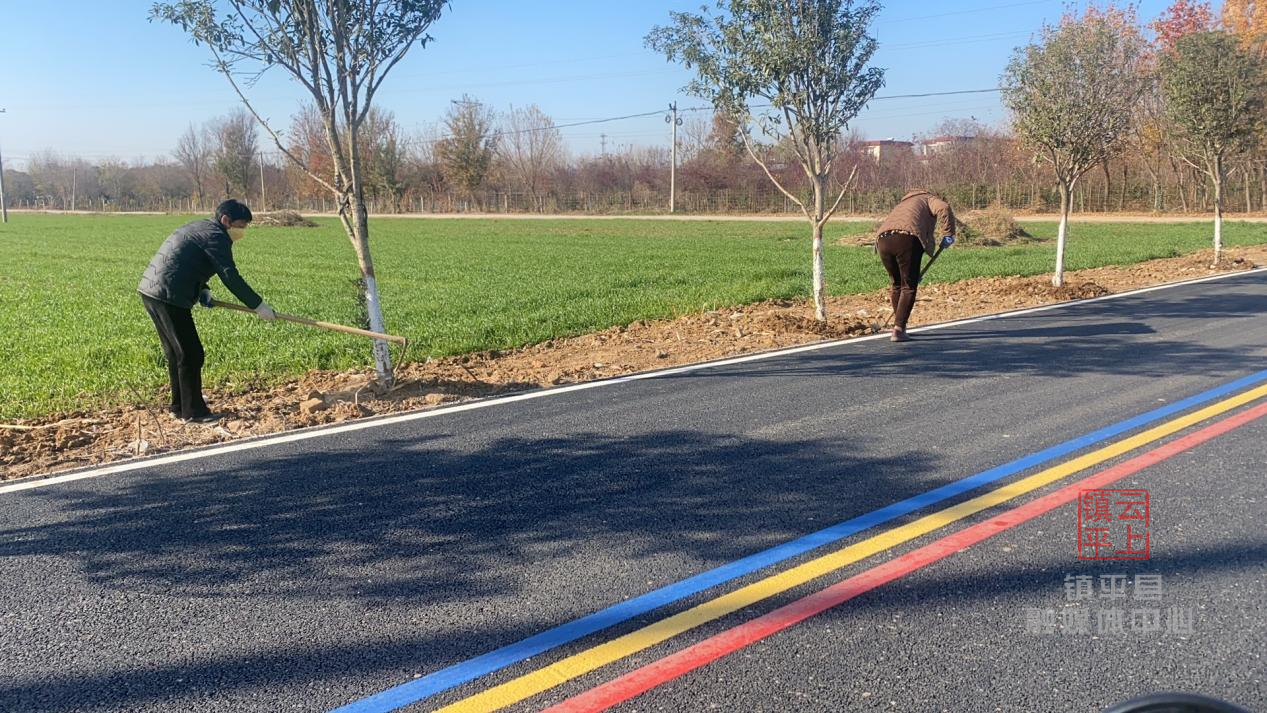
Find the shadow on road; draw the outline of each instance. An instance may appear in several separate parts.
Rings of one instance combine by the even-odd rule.
[[[866,443],[745,440],[694,431],[666,430],[635,438],[588,434],[575,437],[501,438],[456,451],[436,444],[438,437],[378,442],[379,451],[339,450],[247,461],[231,470],[118,478],[108,489],[65,487],[30,491],[31,497],[50,500],[63,517],[56,525],[0,527],[0,558],[61,558],[114,597],[233,598],[225,603],[273,600],[276,610],[327,606],[402,607],[414,612],[478,603],[485,610],[513,606],[514,599],[568,595],[587,603],[581,615],[696,572],[642,570],[637,561],[696,562],[705,570],[928,489],[919,479],[936,468],[935,457],[902,451],[878,459],[850,456],[851,451],[867,452]],[[74,710],[93,700],[114,709],[160,700],[183,688],[173,681],[216,681],[222,697],[257,686],[352,677],[406,666],[423,672],[488,651],[562,622],[546,607],[527,607],[528,619],[471,612],[465,624],[398,642],[366,644],[355,636],[339,647],[278,652],[177,666],[163,661],[141,670],[83,675],[47,672],[0,689],[0,709]]]
[[[1245,349],[1212,346],[1181,337],[1168,337],[1153,326],[1162,320],[1203,319],[1221,327],[1221,320],[1267,315],[1267,301],[1260,293],[1233,291],[1185,298],[1141,296],[1138,300],[1067,305],[1058,311],[1008,318],[1017,328],[1008,329],[1002,322],[979,323],[914,334],[912,343],[877,345],[873,348],[831,349],[666,376],[673,379],[694,379],[787,376],[898,376],[926,374],[955,378],[977,378],[1008,375],[1036,375],[1056,377],[1084,377],[1089,374],[1164,377],[1198,368],[1212,376],[1242,376],[1247,366]],[[984,323],[998,325],[998,330],[981,329]]]

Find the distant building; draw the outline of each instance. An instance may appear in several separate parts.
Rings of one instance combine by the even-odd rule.
[[[861,144],[869,156],[877,163],[892,155],[896,155],[902,152],[911,153],[914,147],[913,142],[901,141],[890,138],[890,139],[866,141]]]
[[[915,148],[915,152],[922,157],[932,156],[962,145],[969,144],[977,139],[973,136],[938,136],[923,141]]]

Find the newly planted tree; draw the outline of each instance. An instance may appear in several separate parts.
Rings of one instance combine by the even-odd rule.
[[[366,314],[371,331],[386,332],[369,245],[368,212],[365,199],[366,165],[360,136],[376,95],[388,75],[414,46],[425,46],[431,40],[426,30],[439,18],[446,0],[182,0],[152,5],[151,17],[178,25],[211,51],[215,67],[227,78],[252,114],[272,137],[279,151],[335,197],[341,221],[356,253],[365,290]],[[318,174],[295,154],[244,95],[239,79],[244,66],[260,73],[272,68],[281,69],[309,93],[319,116],[332,163],[332,173]],[[392,371],[387,342],[376,339],[373,350],[379,380],[390,384]]]
[[[1060,197],[1061,209],[1053,285],[1063,286],[1065,255],[1072,190],[1079,179],[1088,171],[1120,153],[1130,136],[1136,106],[1147,84],[1142,65],[1146,44],[1137,28],[1132,10],[1090,9],[1082,17],[1066,15],[1056,27],[1045,27],[1040,40],[1016,51],[1002,78],[1003,99],[1011,111],[1015,133],[1053,168]]]
[[[1160,57],[1174,53],[1177,42],[1186,35],[1213,30],[1216,23],[1213,11],[1207,3],[1190,0],[1176,0],[1148,26],[1155,36],[1143,63],[1146,79],[1145,89],[1138,104],[1133,136],[1130,143],[1132,151],[1139,159],[1152,181],[1153,209],[1158,212],[1165,208],[1162,174],[1168,163],[1173,169],[1177,164],[1173,148],[1175,129],[1168,119],[1160,84]],[[1181,183],[1179,193],[1180,202],[1187,201]]]
[[[812,226],[812,286],[817,320],[826,321],[822,236],[824,225],[835,212],[856,175],[856,167],[842,183],[839,194],[833,201],[828,194],[838,146],[848,124],[883,85],[883,70],[867,66],[878,45],[867,31],[880,6],[873,2],[848,0],[718,0],[716,14],[671,13],[672,24],[652,29],[645,44],[696,71],[696,76],[685,91],[707,100],[733,121],[749,153],[779,190],[802,211]],[[749,136],[754,123],[774,141],[790,148],[809,183],[810,196],[799,196],[775,176]],[[758,104],[769,108],[753,113]]]
[[[1178,40],[1173,51],[1163,56],[1161,67],[1161,85],[1169,120],[1176,129],[1176,151],[1185,162],[1206,174],[1213,186],[1215,214],[1214,237],[1215,265],[1220,261],[1222,249],[1222,225],[1228,157],[1249,148],[1264,122],[1264,64],[1232,35],[1217,30],[1186,35]]]

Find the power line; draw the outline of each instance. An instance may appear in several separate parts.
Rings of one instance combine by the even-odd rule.
[[[945,96],[988,93],[1002,92],[1001,88],[996,88],[961,90],[894,95],[872,97],[871,101],[878,101],[913,98],[923,98]],[[712,111],[715,107],[709,106],[700,106],[683,109],[679,111]],[[747,107],[748,109],[769,108],[772,104],[754,104]]]
[[[494,72],[501,73],[509,69],[517,69],[564,64],[574,65],[582,63],[613,59],[625,59],[642,56],[646,53],[629,53],[540,61],[534,62],[474,67],[470,66],[446,70],[446,76],[457,74],[472,74],[482,72]],[[405,79],[425,77],[435,77],[434,73],[406,73],[404,74],[392,74],[395,79]]]
[[[966,36],[948,40],[931,41],[903,44],[886,45],[885,48],[903,50],[921,48],[928,48],[977,43],[988,40],[1004,39],[1034,34],[1029,31],[1012,31],[1014,32],[993,33],[974,36]]]
[[[1017,2],[986,7],[960,10],[929,15],[916,16],[888,19],[877,21],[877,27],[888,23],[930,19],[983,12],[1016,7],[1046,4],[1053,4],[1053,0],[1029,0],[1024,2]]]
[[[1001,88],[997,88],[962,90],[899,95],[891,95],[880,97],[874,97],[873,101],[910,98],[920,98],[969,94],[975,94],[1001,92]]]
[[[506,136],[527,133],[531,133],[598,124],[631,119],[662,115],[663,110],[581,121],[563,124],[553,124],[548,126],[508,131],[494,132],[498,136]],[[911,98],[919,98],[999,92],[999,88],[960,90],[874,97],[871,101],[876,101]],[[687,111],[706,111],[715,109],[710,106],[677,109],[679,113]],[[453,138],[450,134],[433,139],[416,141],[413,143],[435,143],[441,140]],[[770,107],[769,103],[761,105],[750,105],[749,109]]]
[[[565,124],[551,124],[547,126],[509,131],[494,132],[494,136],[508,136],[529,133],[533,133],[582,126],[599,124],[644,117],[663,115],[663,110],[649,112],[574,122]],[[434,144],[444,140],[455,138],[451,135],[445,135],[430,139],[417,139],[404,142],[415,145]]]
[[[574,128],[663,115],[664,109],[616,116],[584,120],[533,128],[496,132],[496,136],[509,136],[519,134]],[[872,101],[879,101],[993,93],[1001,92],[1001,88],[988,88],[901,94],[872,97]],[[114,158],[126,154],[161,157],[170,154],[170,150],[153,152],[128,150],[112,152],[82,152],[67,154],[72,157]],[[407,139],[400,142],[409,145],[426,145],[454,137],[447,134],[438,137],[425,139]],[[713,111],[715,107],[709,106],[678,108],[679,113],[686,112]],[[275,157],[282,154],[277,151],[258,151],[257,155]],[[19,160],[31,160],[40,152],[33,152],[32,155],[10,157]],[[769,108],[771,104],[755,104],[748,107],[750,109]],[[624,136],[638,136],[651,134],[630,134]],[[584,137],[592,138],[592,134]]]

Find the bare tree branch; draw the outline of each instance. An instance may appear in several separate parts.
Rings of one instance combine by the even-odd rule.
[[[775,186],[779,190],[790,200],[801,209],[807,218],[813,219],[803,202],[784,188],[780,182],[774,177],[765,163],[756,154],[747,135],[747,130],[741,127],[739,134],[749,154],[753,159],[763,170],[768,178]]]
[[[842,185],[842,189],[830,209],[825,212],[822,222],[824,223],[834,215],[844,197],[851,187],[857,175],[858,166],[855,164],[846,180]]]
[[[211,52],[216,56],[221,73],[226,77],[243,104],[256,120],[270,135],[278,149],[297,166],[303,170],[311,178],[330,190],[335,195],[339,194],[338,190],[312,171],[284,145],[279,135],[271,126],[257,111],[251,102],[240,89],[227,65],[220,60],[217,50],[212,47]]]

